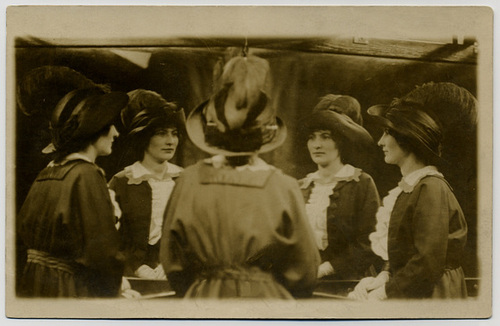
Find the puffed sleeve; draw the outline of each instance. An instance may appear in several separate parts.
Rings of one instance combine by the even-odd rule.
[[[413,191],[412,195],[415,199],[413,209],[406,212],[413,211],[412,222],[411,226],[415,252],[404,266],[396,272],[386,285],[386,292],[388,297],[410,297],[418,293],[431,293],[434,285],[441,276],[445,266],[448,240],[450,215],[448,192],[443,182],[423,183]]]
[[[79,208],[74,210],[79,215],[82,231],[82,252],[77,261],[89,269],[90,286],[98,293],[102,296],[117,296],[123,271],[123,257],[119,251],[119,238],[115,223],[114,211],[104,177],[96,170],[87,169],[81,173],[75,183],[74,192],[72,198],[73,206]],[[80,165],[74,168],[82,168]]]

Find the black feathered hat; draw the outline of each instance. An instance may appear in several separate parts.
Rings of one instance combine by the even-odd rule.
[[[475,139],[475,134],[477,122],[477,100],[468,90],[455,84],[447,82],[434,83],[430,82],[416,88],[401,98],[393,100],[390,105],[377,105],[369,108],[368,113],[376,118],[381,124],[394,130],[404,136],[417,148],[424,154],[434,159],[436,163],[442,162],[442,157],[446,162],[452,157],[456,157],[458,152],[462,152],[467,140]]]
[[[158,126],[174,126],[180,130],[183,130],[185,126],[185,114],[182,108],[178,109],[175,103],[166,101],[160,94],[150,90],[141,89],[137,89],[127,93],[129,97],[129,101],[127,105],[121,112],[121,120],[128,134],[132,136],[140,134],[144,131],[149,130]]]
[[[126,93],[120,92],[113,92],[107,93],[98,87],[92,87],[90,88],[78,89],[70,92],[59,101],[54,110],[51,118],[50,125],[52,136],[52,143],[47,146],[42,152],[47,153],[64,150],[75,141],[90,138],[95,135],[107,126],[113,124],[119,116],[121,110],[128,103],[128,97]]]
[[[50,120],[54,109],[59,101],[68,93],[76,89],[98,86],[94,82],[82,74],[66,66],[42,66],[31,70],[24,76],[23,76],[18,84],[16,92],[16,97],[19,109],[27,116],[33,116],[41,114],[45,119]],[[102,84],[98,87],[104,87]]]
[[[65,150],[75,141],[91,137],[113,122],[117,118],[120,111],[127,103],[128,97],[126,93],[118,92],[109,92],[109,87],[95,83],[80,73],[68,67],[62,66],[42,66],[32,70],[22,77],[17,87],[16,96],[18,106],[23,113],[29,116],[42,117],[44,121],[48,121],[52,142],[43,149],[43,153]]]

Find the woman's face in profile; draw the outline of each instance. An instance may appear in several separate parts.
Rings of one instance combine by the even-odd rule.
[[[107,134],[103,135],[97,139],[97,141],[93,144],[96,149],[97,155],[98,156],[106,156],[111,154],[112,152],[112,145],[114,141],[118,136],[119,134],[117,130],[114,125],[111,125],[111,126]]]
[[[384,155],[384,161],[388,164],[394,164],[400,166],[405,161],[409,154],[408,152],[401,148],[401,147],[393,136],[389,134],[388,130],[384,130],[384,132],[377,144],[382,148]]]
[[[169,161],[174,156],[179,141],[177,128],[173,127],[165,128],[158,129],[155,133],[151,138],[148,146],[145,151],[145,156],[149,156],[159,163],[164,163],[162,162]]]
[[[339,151],[335,142],[332,137],[331,131],[327,130],[318,130],[311,133],[308,138],[307,146],[311,157],[314,163],[321,166],[327,166],[335,162],[340,162],[341,160]]]

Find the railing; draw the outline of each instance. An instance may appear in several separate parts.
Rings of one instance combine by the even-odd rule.
[[[145,279],[129,277],[128,279],[133,289],[137,291],[142,295],[141,299],[166,298],[174,298],[175,294],[167,280],[163,280]],[[347,299],[347,293],[353,289],[360,280],[320,280],[313,294],[313,298],[336,299]],[[480,278],[466,278],[466,283],[469,297],[476,297],[478,293]]]

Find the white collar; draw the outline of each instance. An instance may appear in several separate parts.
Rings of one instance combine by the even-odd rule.
[[[63,165],[69,162],[70,161],[78,160],[82,160],[86,161],[90,163],[94,163],[90,158],[85,155],[81,153],[72,153],[68,155],[60,162],[56,163],[53,161],[51,161],[48,165],[48,167],[52,167],[58,165]]]
[[[136,161],[135,163],[125,168],[125,174],[129,180],[128,183],[131,184],[139,184],[144,181],[148,181],[151,177],[152,178],[158,179],[154,174],[143,165],[140,161]],[[168,179],[173,177],[177,177],[181,173],[183,169],[176,165],[166,162],[165,171],[164,169],[162,180]]]
[[[250,159],[249,163],[242,166],[235,167],[235,170],[240,171],[246,170],[255,171],[264,171],[274,169],[274,167],[265,162],[265,161],[256,155]],[[213,165],[215,168],[219,168],[228,164],[225,156],[221,155],[216,155],[212,157],[205,160],[205,163]]]
[[[402,178],[401,182],[397,185],[404,190],[403,191],[408,193],[413,191],[413,189],[415,186],[423,177],[431,175],[436,175],[442,177],[444,176],[438,171],[436,166],[429,165],[422,168],[414,171]]]
[[[355,167],[349,164],[345,164],[336,174],[327,178],[326,179],[319,174],[319,170],[308,174],[304,179],[304,181],[301,187],[303,189],[307,188],[314,181],[321,183],[331,183],[335,182],[344,181],[348,182],[353,180],[357,182],[359,181],[359,177],[361,174],[361,169]]]

